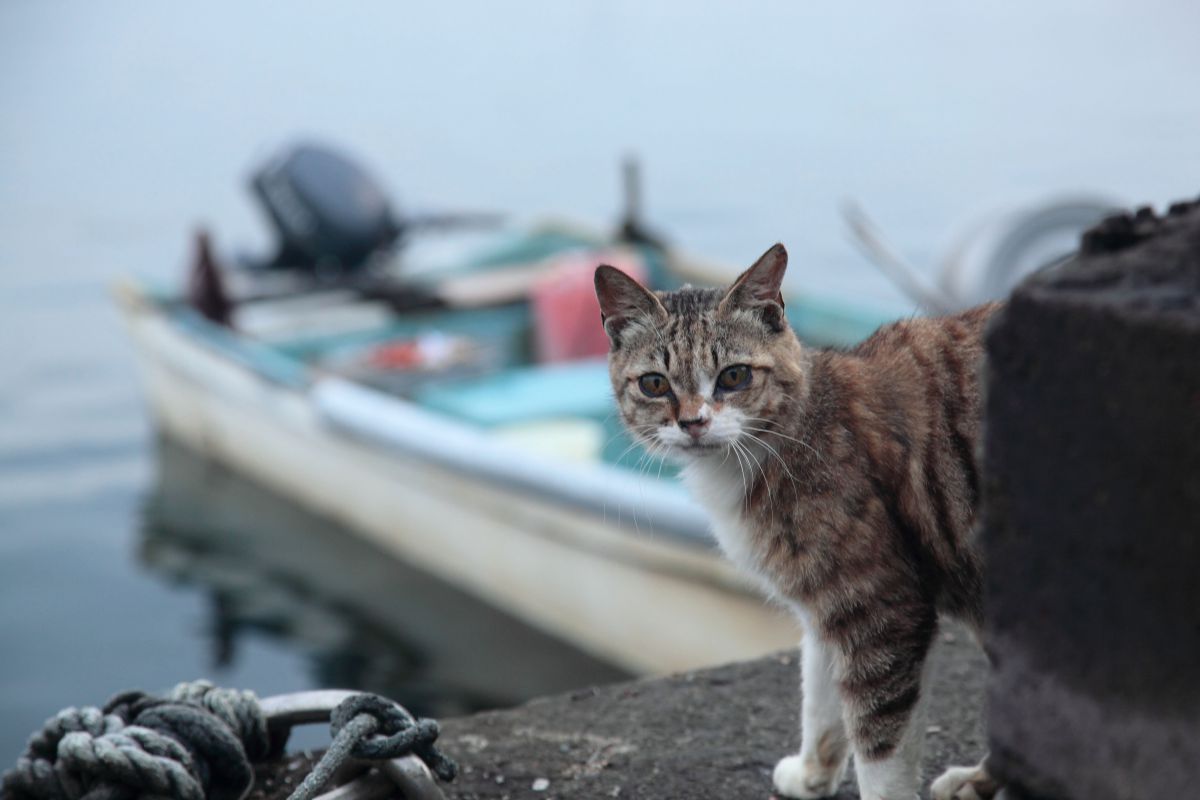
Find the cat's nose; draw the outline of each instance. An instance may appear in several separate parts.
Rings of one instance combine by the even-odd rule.
[[[692,419],[685,419],[679,418],[678,423],[679,427],[693,438],[698,439],[707,431],[710,425],[710,419],[697,417]]]

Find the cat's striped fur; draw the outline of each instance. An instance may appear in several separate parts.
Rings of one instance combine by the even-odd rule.
[[[804,630],[804,728],[801,754],[784,759],[776,770],[776,789],[795,798],[833,795],[852,746],[863,797],[908,800],[916,793],[921,735],[920,714],[926,659],[942,612],[977,628],[981,620],[981,559],[972,534],[979,496],[980,370],[983,330],[997,304],[938,319],[908,319],[882,328],[858,346],[842,352],[803,347],[785,321],[780,290],[787,253],[777,244],[727,290],[691,289],[653,295],[610,266],[597,270],[597,290],[612,345],[610,368],[620,414],[631,432],[646,444],[684,460],[686,479],[710,510],[722,547],[800,617]],[[650,396],[639,381],[648,374],[664,377],[671,388],[662,396]],[[723,372],[739,365],[750,367],[744,387],[722,387],[742,372]]]

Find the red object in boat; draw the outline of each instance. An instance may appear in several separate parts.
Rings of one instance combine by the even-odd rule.
[[[532,290],[532,298],[537,356],[541,362],[557,362],[604,355],[608,352],[609,343],[601,321],[601,314],[594,286],[594,273],[597,266],[603,263],[616,267],[641,283],[646,283],[644,264],[634,254],[616,251],[569,254],[561,257],[558,264],[535,284]]]
[[[368,358],[369,363],[376,368],[385,369],[409,369],[423,365],[423,359],[417,339],[398,342],[385,343],[378,346],[371,351]]]

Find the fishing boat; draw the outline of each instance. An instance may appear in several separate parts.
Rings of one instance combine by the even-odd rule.
[[[452,219],[401,219],[366,173],[333,150],[303,144],[268,162],[252,182],[280,236],[277,254],[256,264],[225,268],[202,236],[187,289],[128,278],[115,292],[134,344],[151,412],[163,433],[344,525],[375,546],[598,658],[635,673],[660,673],[753,656],[795,643],[793,622],[768,604],[716,551],[705,516],[664,466],[628,440],[615,416],[590,275],[600,261],[615,263],[655,288],[724,283],[737,271],[662,245],[640,222],[634,169],[627,170],[626,215],[613,234],[558,220],[461,229]],[[858,342],[889,315],[813,296],[788,296],[787,315],[801,338],[820,346]]]

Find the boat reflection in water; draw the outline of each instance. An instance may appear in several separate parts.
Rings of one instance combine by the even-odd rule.
[[[273,492],[165,437],[159,437],[157,483],[146,501],[140,553],[143,564],[174,582],[198,586],[211,593],[213,667],[230,666],[237,657],[239,642],[252,632],[275,637],[311,657],[313,686],[363,689],[394,697],[418,713],[443,716],[517,704],[532,697],[622,679],[628,674],[526,625],[464,593],[387,556],[336,523],[311,514]]]

